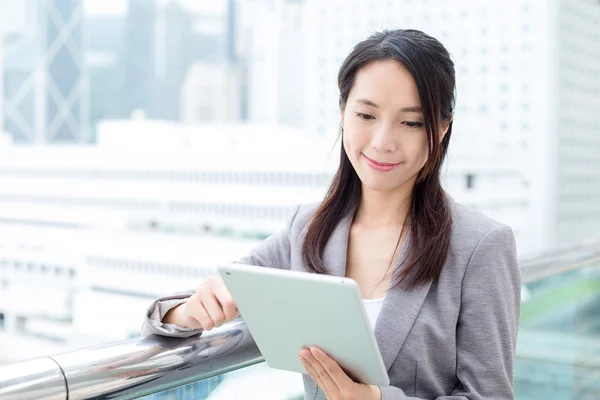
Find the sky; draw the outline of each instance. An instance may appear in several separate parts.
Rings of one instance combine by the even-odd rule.
[[[83,0],[84,10],[87,15],[99,16],[106,15],[123,15],[127,10],[127,6],[128,0]],[[188,9],[194,12],[207,12],[212,13],[222,11],[226,4],[225,0],[156,0],[160,3],[165,3],[169,1],[178,1]]]

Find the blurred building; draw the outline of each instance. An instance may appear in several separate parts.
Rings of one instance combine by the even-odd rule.
[[[295,131],[262,126],[182,126],[163,121],[133,120],[100,123],[98,145],[82,147],[64,146],[0,147],[0,354],[8,361],[61,352],[108,340],[118,340],[137,335],[144,310],[155,297],[199,284],[204,277],[215,274],[214,266],[240,258],[263,238],[282,227],[298,202],[313,202],[321,198],[330,175],[323,159],[310,151],[313,141]],[[325,144],[316,150],[326,153]]]
[[[572,244],[600,237],[600,123],[598,116],[600,109],[600,2],[592,0],[572,1],[561,0],[551,8],[553,17],[549,23],[550,29],[557,29],[544,65],[540,62],[537,68],[542,69],[553,65],[549,72],[552,76],[547,94],[544,98],[548,105],[546,116],[551,139],[548,150],[550,154],[541,168],[550,172],[547,206],[548,213],[553,216],[546,228],[553,236],[551,242]],[[536,142],[544,141],[542,137],[537,137]]]
[[[156,109],[150,113],[151,117],[175,121],[180,119],[181,112],[180,95],[183,83],[189,68],[197,56],[192,49],[195,40],[192,28],[193,20],[191,15],[176,1],[170,1],[165,5],[160,7],[156,19],[157,28],[156,35],[157,39],[156,54],[156,79],[158,86],[158,91],[156,95]]]
[[[250,122],[264,124],[271,124],[304,128],[305,124],[305,76],[304,69],[306,64],[305,43],[302,12],[304,1],[298,0],[278,0],[272,1],[258,0],[240,2],[240,14],[237,34],[239,39],[238,50],[244,78],[244,113]]]
[[[123,96],[127,101],[122,116],[127,117],[135,110],[143,110],[150,118],[174,121],[179,121],[184,112],[182,100],[187,98],[182,94],[184,84],[189,75],[194,75],[194,71],[190,70],[195,63],[202,63],[227,70],[232,68],[234,59],[231,48],[235,44],[232,38],[235,15],[232,1],[230,10],[224,7],[187,8],[177,0],[169,0],[158,2],[154,0],[129,0],[128,12],[125,23],[125,42],[123,48],[122,61],[125,72],[125,84],[123,88]],[[234,110],[239,109],[238,103],[231,105]],[[213,110],[212,113],[220,114],[221,110]],[[195,95],[201,97],[201,92]]]
[[[122,49],[121,60],[124,73],[124,80],[122,90],[122,116],[129,116],[135,109],[141,109],[150,115],[155,109],[155,103],[158,92],[156,73],[156,30],[157,8],[155,0],[129,0],[124,30],[125,34]]]
[[[225,39],[226,43],[225,48],[225,58],[229,64],[235,65],[237,61],[237,38],[238,12],[238,0],[227,0],[226,7],[226,28]]]
[[[126,106],[131,99],[123,95],[125,69],[121,57],[123,50],[125,19],[125,15],[105,15],[95,16],[86,15],[86,23],[89,45],[85,54],[85,58],[90,78],[90,142],[96,142],[96,126],[99,121],[105,119],[123,118],[130,115],[126,113]]]
[[[189,67],[181,87],[181,123],[190,124],[241,121],[241,82],[239,70],[236,66],[228,63],[204,63],[196,62]]]
[[[12,134],[15,142],[43,144],[48,143],[76,143],[88,141],[89,98],[86,70],[83,60],[82,9],[81,3],[67,0],[27,0],[19,2],[4,1],[8,16],[3,39],[4,55],[2,60],[4,71],[4,129]]]
[[[164,232],[97,231],[57,225],[43,225],[31,226],[3,221],[0,226],[0,363],[59,353],[112,340],[122,340],[139,335],[139,330],[144,310],[153,299],[166,293],[192,289],[208,276],[216,274],[215,266],[241,257],[258,243],[257,239],[228,238],[205,234],[183,236]]]

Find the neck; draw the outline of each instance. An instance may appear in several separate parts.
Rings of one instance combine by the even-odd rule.
[[[402,227],[410,209],[412,193],[412,185],[407,185],[391,191],[378,191],[372,190],[363,186],[360,202],[354,219],[354,223],[365,228],[400,228]]]

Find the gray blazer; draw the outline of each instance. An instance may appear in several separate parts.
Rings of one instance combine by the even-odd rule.
[[[513,399],[513,370],[520,305],[520,274],[517,262],[514,236],[511,229],[488,218],[476,210],[463,206],[450,199],[453,212],[453,227],[448,257],[440,277],[435,281],[410,291],[395,288],[388,290],[375,327],[375,336],[392,385],[382,388],[382,400],[419,399],[454,400]],[[307,271],[301,253],[303,233],[306,223],[316,210],[316,205],[304,205],[299,207],[285,229],[275,233],[237,262],[262,266]],[[185,301],[193,292],[159,299],[150,306],[142,328],[143,333],[186,337],[200,332],[159,322],[167,310]],[[324,251],[324,262],[331,275],[344,276],[349,232],[353,216],[348,214],[336,227]],[[325,399],[324,394],[308,375],[303,375],[306,399]]]

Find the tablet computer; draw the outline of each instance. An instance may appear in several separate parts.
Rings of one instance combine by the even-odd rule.
[[[295,372],[306,373],[298,355],[303,347],[317,346],[330,355],[354,381],[379,386],[389,386],[389,379],[356,282],[349,278],[239,264],[232,264],[217,267],[259,349],[270,367]]]

